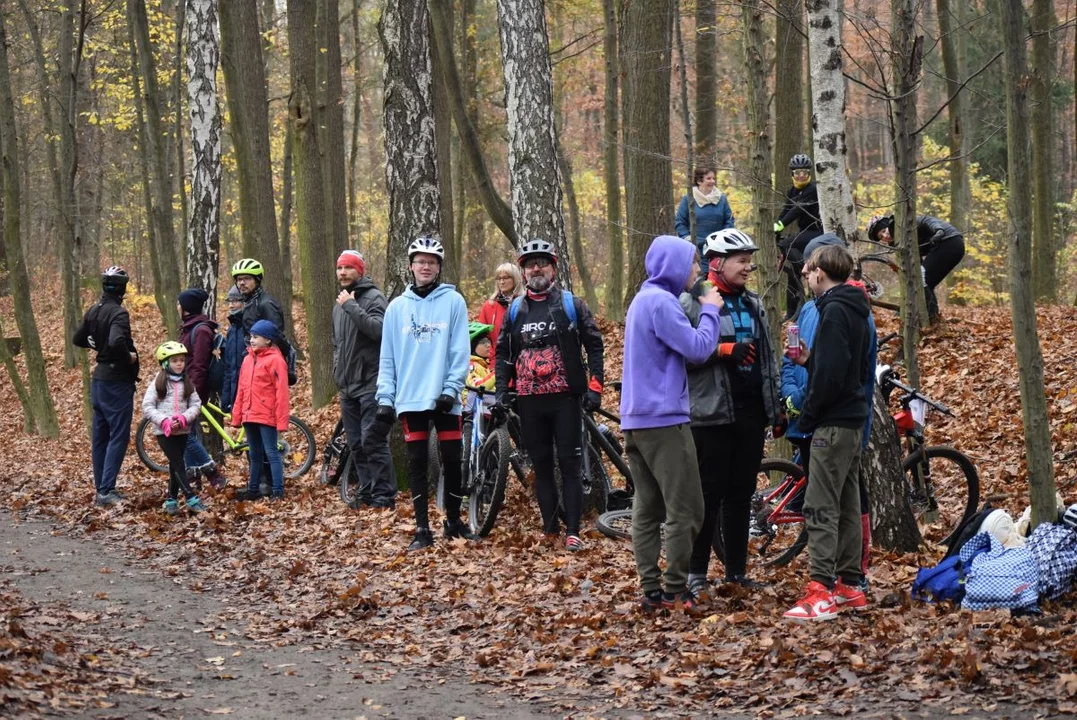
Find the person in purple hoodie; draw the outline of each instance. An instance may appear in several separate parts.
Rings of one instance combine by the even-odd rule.
[[[690,413],[686,362],[702,364],[716,349],[722,296],[714,286],[707,287],[699,298],[701,309],[698,327],[694,329],[678,303],[679,294],[694,286],[699,273],[698,254],[693,244],[672,236],[659,236],[653,241],[644,259],[647,278],[628,309],[624,338],[621,417],[635,488],[632,524],[633,548],[643,591],[642,609],[648,613],[662,608],[695,611],[697,600],[686,588],[688,566],[693,543],[703,521],[703,500],[693,437],[689,427]],[[661,526],[664,521],[666,555],[665,592],[658,563],[662,545]]]

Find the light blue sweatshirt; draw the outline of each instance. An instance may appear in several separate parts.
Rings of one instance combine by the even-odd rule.
[[[378,404],[393,406],[397,413],[431,411],[439,395],[448,394],[457,399],[452,414],[461,414],[460,396],[470,364],[470,349],[467,308],[463,298],[452,285],[441,284],[424,299],[415,294],[411,286],[389,304],[384,316],[376,399]]]

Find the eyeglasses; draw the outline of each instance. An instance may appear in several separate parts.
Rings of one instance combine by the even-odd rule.
[[[412,262],[412,265],[422,267],[437,267],[440,263],[436,260],[421,260],[417,259]]]
[[[496,279],[497,281],[510,280],[515,279],[511,276],[497,276]]]
[[[802,169],[792,171],[792,177],[803,178],[810,177],[810,170]]]
[[[546,258],[533,258],[525,261],[523,265],[524,269],[531,269],[540,268],[540,269],[548,267],[552,264],[550,260]]]

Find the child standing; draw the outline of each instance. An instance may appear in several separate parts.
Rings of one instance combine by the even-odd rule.
[[[272,479],[271,500],[281,500],[284,494],[283,475],[283,462],[277,445],[277,434],[288,429],[290,412],[287,362],[278,346],[284,340],[276,325],[269,320],[259,320],[252,325],[250,333],[250,347],[240,369],[236,399],[232,408],[232,426],[245,428],[249,449],[250,477],[246,496],[248,500],[260,498],[260,485],[264,462],[268,462]]]
[[[468,324],[471,349],[471,354],[466,386],[479,387],[490,392],[483,397],[484,404],[492,405],[494,401],[495,379],[495,373],[491,366],[492,344],[491,339],[492,325],[473,321]],[[469,403],[465,401],[464,405],[469,407]]]
[[[187,348],[179,342],[169,341],[156,348],[155,357],[162,368],[147,388],[142,404],[142,412],[153,424],[153,430],[159,444],[169,460],[169,479],[168,498],[164,505],[164,511],[171,515],[179,513],[178,493],[181,488],[186,498],[187,508],[195,514],[206,509],[188,483],[185,467],[184,456],[190,427],[196,420],[200,412],[201,401],[190,379],[186,374]]]

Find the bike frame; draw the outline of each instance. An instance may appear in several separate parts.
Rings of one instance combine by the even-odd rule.
[[[211,413],[211,411],[217,413],[223,419],[226,413],[220,408],[211,402],[207,402],[201,405],[201,415],[216,432],[227,445],[230,451],[235,451],[239,450],[246,445],[245,438],[245,428],[240,427],[235,437],[218,422]]]

